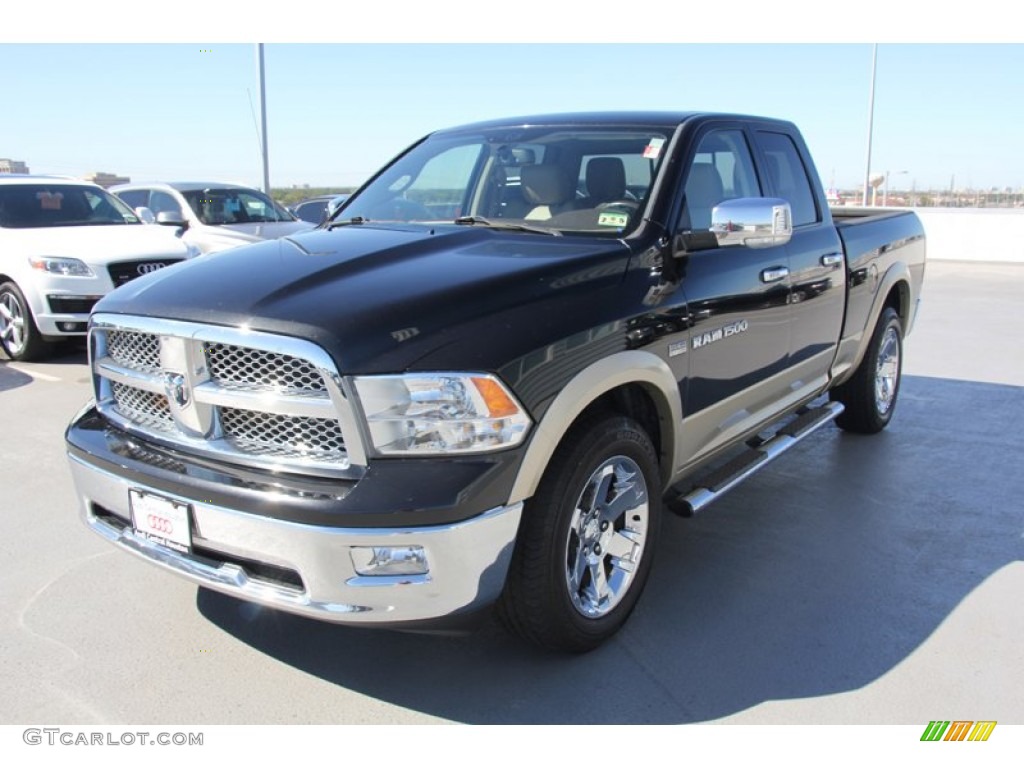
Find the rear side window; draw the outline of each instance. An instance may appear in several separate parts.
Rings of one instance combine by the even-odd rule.
[[[148,193],[146,190],[125,190],[117,193],[117,196],[132,208],[142,207],[146,206],[146,200]]]
[[[812,188],[798,150],[791,137],[785,134],[766,132],[758,132],[758,140],[766,160],[768,180],[774,194],[788,201],[791,205],[794,226],[810,224],[820,221],[814,198]]]

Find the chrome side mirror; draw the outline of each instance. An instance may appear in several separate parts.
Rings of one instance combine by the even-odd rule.
[[[790,204],[786,200],[777,198],[737,198],[722,202],[713,208],[710,231],[716,238],[718,246],[745,246],[751,248],[763,248],[788,244],[792,234],[792,217]]]
[[[133,210],[143,224],[156,224],[156,218],[151,210],[147,207],[138,207]]]

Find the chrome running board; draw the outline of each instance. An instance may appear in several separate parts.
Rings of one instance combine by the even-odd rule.
[[[698,477],[697,482],[688,493],[666,498],[668,508],[685,517],[692,516],[735,487],[779,456],[824,425],[832,421],[843,412],[844,406],[837,402],[830,402],[818,407],[798,412],[796,418],[786,423],[770,438],[756,445],[707,475]]]

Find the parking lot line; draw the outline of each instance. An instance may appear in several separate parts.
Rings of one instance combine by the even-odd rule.
[[[7,367],[36,379],[45,381],[56,382],[62,381],[61,378],[47,374],[34,371],[9,363]]]

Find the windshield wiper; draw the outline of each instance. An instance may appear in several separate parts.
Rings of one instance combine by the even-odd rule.
[[[370,220],[361,216],[356,216],[349,219],[338,221],[332,221],[327,223],[325,228],[329,231],[336,227],[352,225],[359,225],[370,222]]]
[[[463,216],[455,219],[454,223],[458,225],[481,226],[486,226],[496,229],[500,229],[529,232],[554,236],[562,236],[560,231],[542,227],[504,221],[493,221],[483,217],[475,216]]]

